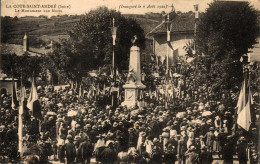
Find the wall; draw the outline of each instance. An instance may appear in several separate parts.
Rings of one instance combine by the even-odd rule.
[[[184,34],[178,33],[180,34],[171,34],[171,44],[174,50],[178,49],[179,53],[179,56],[185,56],[185,52],[186,53],[183,47],[185,46],[188,41],[192,41],[194,37],[194,34],[192,33]],[[156,35],[154,39],[155,40],[154,43],[155,45],[154,50],[156,55],[166,59],[167,55],[167,46],[168,46],[166,42],[167,38],[166,34],[162,34],[160,35]],[[169,47],[168,52],[170,53],[168,54],[173,54]]]
[[[12,81],[10,80],[11,81],[7,80],[0,80],[0,92],[2,88],[5,88],[7,90],[7,94],[12,94]],[[15,86],[17,89],[17,82],[15,82]]]

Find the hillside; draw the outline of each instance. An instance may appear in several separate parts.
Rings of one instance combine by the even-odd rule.
[[[30,38],[30,45],[35,47],[42,46],[48,44],[51,40],[58,41],[63,38],[68,38],[67,31],[69,31],[73,26],[76,23],[80,20],[81,15],[71,15],[73,16],[63,15],[65,16],[60,16],[48,18],[43,16],[37,17],[24,17],[20,18],[14,17],[16,18],[8,17],[1,17],[1,39],[3,43],[22,44],[22,39],[25,33],[25,31]],[[144,30],[146,34],[159,24],[161,22],[161,18],[160,14],[154,15],[148,13],[144,15],[135,15],[129,14],[124,16],[128,17],[135,18]]]

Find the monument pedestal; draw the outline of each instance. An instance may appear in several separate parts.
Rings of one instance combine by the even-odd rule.
[[[131,83],[133,84],[127,84],[122,87],[125,89],[125,100],[121,105],[125,106],[125,105],[129,108],[136,106],[134,105],[141,106],[142,108],[142,103],[139,103],[138,100],[138,92],[140,89],[144,89],[146,86],[142,84],[143,85],[138,85]]]

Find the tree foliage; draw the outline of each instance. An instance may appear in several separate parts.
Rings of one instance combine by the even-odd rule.
[[[81,19],[73,28],[69,33],[72,41],[75,45],[78,52],[85,55],[87,59],[87,63],[92,65],[89,66],[94,69],[104,65],[112,63],[112,37],[113,17],[115,20],[115,25],[118,29],[115,49],[115,53],[117,61],[118,66],[125,68],[125,62],[123,62],[129,58],[129,52],[132,45],[131,40],[135,34],[138,38],[137,45],[143,50],[145,45],[144,31],[140,26],[135,20],[131,18],[127,18],[123,17],[120,13],[114,10],[110,10],[105,7],[101,7],[95,10],[92,10],[83,17]]]
[[[7,77],[11,77],[13,72],[13,76],[19,79],[20,79],[21,75],[23,76],[23,82],[24,84],[29,86],[30,84],[27,80],[33,76],[37,77],[43,72],[43,68],[42,65],[43,59],[42,57],[34,56],[28,56],[30,55],[26,53],[22,56],[18,56],[15,54],[5,54],[2,56],[3,62],[4,60],[2,67],[1,67],[3,71],[7,76]]]
[[[252,48],[252,45],[256,43],[256,40],[259,35],[259,29],[258,14],[256,10],[247,2],[213,2],[206,11],[198,25],[198,32],[196,40],[198,42],[199,50],[205,54],[211,55],[213,57],[217,60],[221,60],[228,56],[235,60],[239,60],[242,54],[248,53],[248,48]]]
[[[87,74],[88,71],[107,65],[112,63],[112,56],[113,44],[112,35],[113,17],[115,20],[115,26],[118,27],[116,43],[115,50],[116,62],[117,66],[121,69],[127,69],[130,48],[132,45],[131,40],[135,34],[139,37],[137,44],[140,48],[144,49],[144,44],[145,38],[143,29],[138,25],[134,19],[128,19],[124,17],[118,12],[114,10],[110,10],[105,7],[101,7],[95,10],[92,10],[81,18],[79,22],[74,25],[73,29],[69,31],[70,38],[66,41],[63,41],[61,44],[54,46],[54,51],[50,61],[54,62],[53,66],[57,66],[55,68],[61,72],[70,79],[75,80]]]
[[[196,36],[196,45],[198,53],[204,55],[197,57],[197,64],[200,65],[200,70],[201,74],[206,73],[206,75],[215,89],[220,89],[220,87],[227,89],[233,88],[239,85],[243,78],[242,65],[239,61],[242,55],[247,53],[249,48],[251,48],[255,44],[257,39],[259,35],[259,29],[258,14],[256,10],[247,2],[219,2],[215,1],[209,5],[209,7],[203,15],[200,20],[198,24],[198,32]],[[206,81],[206,79],[203,81],[202,83]]]

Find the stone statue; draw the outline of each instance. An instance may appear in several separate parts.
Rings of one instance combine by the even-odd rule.
[[[133,46],[136,46],[136,42],[138,38],[137,39],[137,35],[134,35],[134,37],[131,41],[133,44]]]
[[[136,78],[133,68],[130,68],[127,78],[127,82],[125,83],[129,84],[132,83],[136,83],[137,78]]]

